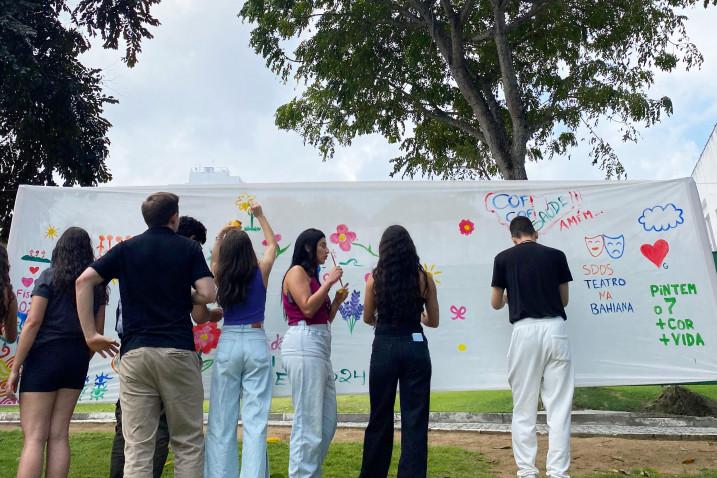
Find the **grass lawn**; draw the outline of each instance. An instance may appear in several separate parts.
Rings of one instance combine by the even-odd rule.
[[[646,406],[660,394],[661,386],[624,386],[620,387],[596,387],[575,389],[574,409],[579,410],[584,409],[640,412],[645,410]],[[510,391],[461,391],[459,392],[433,392],[431,396],[431,411],[442,412],[509,412],[513,409]],[[367,413],[369,409],[368,394],[360,395],[341,395],[337,397],[339,413]],[[77,412],[114,412],[114,403],[82,403],[77,406]],[[689,385],[688,388],[709,398],[717,401],[717,385]],[[278,397],[273,399],[272,412],[292,412],[291,401],[289,397]],[[0,411],[10,412],[19,410],[17,406],[1,406]],[[399,402],[397,398],[396,410],[399,411]],[[208,408],[208,402],[205,402],[205,412]]]
[[[428,477],[433,478],[481,478],[495,477],[498,470],[492,468],[497,462],[484,455],[457,447],[441,446],[432,446],[429,451],[429,464]],[[72,460],[69,478],[93,478],[108,475],[112,432],[76,432],[71,435]],[[362,443],[332,443],[323,471],[325,478],[341,478],[357,476],[360,468]],[[23,443],[20,431],[0,431],[0,476],[5,477],[15,476],[19,453]],[[663,477],[678,478],[717,478],[717,470],[703,469],[693,474],[662,475],[647,468],[609,473],[599,473],[595,472],[573,475],[577,478],[623,478],[626,474],[640,478],[659,478]],[[286,478],[289,452],[287,441],[268,444],[271,478]],[[395,447],[389,477],[395,477],[400,448]],[[172,457],[171,452],[163,477],[173,476]]]
[[[72,460],[69,478],[94,478],[108,475],[110,450],[113,435],[109,433],[73,433],[71,437]],[[487,477],[491,476],[490,465],[480,454],[453,447],[432,447],[429,452],[429,476],[444,478]],[[324,467],[324,478],[341,478],[357,476],[361,465],[362,443],[336,443],[332,445]],[[3,476],[15,476],[19,451],[23,445],[20,431],[0,432],[0,468]],[[289,450],[287,441],[269,445],[271,478],[279,478],[287,476]],[[395,447],[390,475],[395,477],[399,451]],[[171,464],[168,464],[162,477],[173,477]],[[168,462],[172,461],[171,453]]]

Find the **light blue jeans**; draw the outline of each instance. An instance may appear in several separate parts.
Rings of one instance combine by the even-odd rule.
[[[287,372],[292,391],[292,402],[295,410],[290,443],[289,478],[321,478],[322,466],[337,426],[337,413],[335,379],[330,357],[331,351],[331,334],[327,325],[297,325],[289,327],[282,343],[282,361]]]
[[[271,361],[264,329],[241,325],[223,327],[216,354],[212,374],[208,429],[206,436],[204,478],[268,478],[267,437],[267,426],[272,395],[271,382]],[[242,461],[240,475],[237,445],[237,424],[240,414],[240,404],[243,429]]]

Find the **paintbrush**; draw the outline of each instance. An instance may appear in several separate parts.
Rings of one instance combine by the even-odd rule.
[[[332,250],[330,250],[330,254],[334,265],[334,267],[338,267],[334,254]],[[344,285],[343,281],[340,279],[339,280],[341,287],[345,289],[346,288]]]

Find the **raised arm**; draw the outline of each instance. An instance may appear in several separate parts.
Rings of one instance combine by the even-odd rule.
[[[105,281],[93,267],[88,267],[78,278],[75,284],[76,299],[78,315],[84,336],[88,346],[92,352],[98,352],[103,357],[112,356],[117,353],[119,344],[114,340],[103,335],[98,329],[98,324],[93,310],[94,304],[94,288]],[[104,329],[104,319],[101,324]]]
[[[424,279],[426,284],[424,295],[426,302],[425,311],[421,318],[421,322],[427,327],[436,328],[439,326],[439,307],[437,297],[437,289],[434,280],[430,275],[426,274]]]
[[[306,318],[312,318],[316,313],[324,304],[330,289],[340,278],[343,271],[339,268],[334,268],[329,274],[327,279],[316,292],[312,294],[310,289],[309,280],[305,271],[301,266],[294,266],[289,271],[286,276],[284,284],[284,290],[290,294],[293,300]]]
[[[252,202],[250,207],[253,215],[259,222],[264,234],[264,238],[267,245],[263,256],[259,263],[259,267],[261,271],[264,284],[266,287],[268,284],[269,276],[277,255],[278,247],[274,232],[264,214],[262,207],[259,203]]]
[[[366,284],[364,299],[363,321],[367,324],[372,325],[376,325],[375,308],[374,279],[373,275],[369,275]]]
[[[348,284],[347,284],[337,290],[334,298],[331,304],[329,313],[329,317],[330,321],[333,321],[340,308],[341,304],[345,301],[348,296]]]

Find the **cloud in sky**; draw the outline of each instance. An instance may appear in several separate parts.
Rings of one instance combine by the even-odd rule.
[[[388,160],[398,154],[398,148],[377,135],[359,138],[349,148],[338,148],[334,159],[323,163],[317,150],[305,144],[297,133],[278,130],[274,124],[274,111],[298,93],[295,82],[283,84],[264,66],[264,60],[249,47],[250,26],[237,19],[240,2],[225,0],[202,2],[183,0],[165,0],[154,10],[162,25],[154,30],[155,38],[144,42],[138,65],[130,70],[120,60],[121,52],[96,47],[82,57],[86,65],[104,69],[106,91],[121,102],[107,107],[105,116],[112,122],[109,164],[113,177],[112,185],[180,184],[187,181],[190,168],[197,166],[227,167],[246,181],[263,182],[343,180],[386,180],[392,168]],[[717,90],[713,87],[717,73],[717,49],[712,48],[712,30],[717,21],[717,8],[706,10],[699,8],[689,11],[688,32],[706,58],[702,70],[658,75],[652,96],[667,95],[673,99],[675,113],[657,126],[643,131],[639,144],[621,144],[616,131],[606,128],[601,131],[612,140],[632,179],[658,179],[689,175],[717,118]],[[574,151],[570,161],[564,158],[528,164],[530,179],[602,179],[603,172],[589,164],[587,146],[581,146]]]

